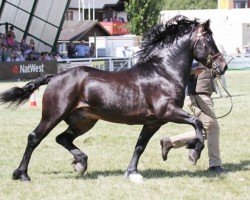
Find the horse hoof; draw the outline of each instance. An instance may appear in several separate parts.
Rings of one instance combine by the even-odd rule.
[[[85,171],[87,170],[87,166],[81,163],[82,162],[77,162],[74,166],[74,170],[80,174],[80,175],[84,175]]]
[[[141,174],[135,173],[137,174],[130,174],[128,177],[129,180],[134,183],[138,184],[142,184],[144,181],[143,180],[143,176],[139,175]]]
[[[12,179],[15,180],[19,180],[24,182],[31,181],[31,180],[27,173],[24,173],[18,170],[16,170],[13,172]]]
[[[198,159],[198,155],[196,151],[193,149],[192,148],[189,152],[189,156],[188,157],[192,164],[195,165],[196,165]]]

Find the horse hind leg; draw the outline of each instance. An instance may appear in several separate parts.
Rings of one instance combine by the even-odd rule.
[[[56,125],[64,119],[64,115],[70,110],[72,106],[72,101],[71,103],[70,98],[65,98],[71,94],[64,93],[63,92],[64,96],[61,95],[61,91],[54,90],[51,87],[47,86],[47,88],[44,93],[43,100],[43,105],[42,118],[40,122],[33,132],[29,134],[28,139],[27,145],[22,159],[20,164],[18,168],[14,171],[13,175],[13,179],[15,180],[19,179],[25,181],[29,181],[30,179],[29,175],[28,174],[28,165],[32,154],[34,150]],[[60,103],[62,101],[62,97],[63,99],[64,104]],[[53,97],[51,96],[53,93]],[[60,107],[60,109],[57,108]]]
[[[87,168],[87,166],[88,156],[77,147],[73,144],[74,139],[88,131],[94,126],[97,121],[98,120],[84,119],[79,121],[75,124],[69,126],[68,129],[56,137],[56,142],[61,145],[69,151],[74,157],[74,159],[72,163],[75,171],[82,175],[86,172]]]
[[[20,179],[22,181],[30,181],[30,178],[28,174],[28,165],[32,154],[35,149],[40,143],[49,133],[59,122],[60,121],[52,121],[43,120],[43,118],[34,131],[29,134],[28,139],[27,145],[24,153],[23,157],[19,166],[13,173],[13,179],[16,180]]]

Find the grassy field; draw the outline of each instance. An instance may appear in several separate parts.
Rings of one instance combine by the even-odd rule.
[[[98,122],[96,126],[86,134],[74,141],[89,157],[88,173],[82,178],[74,172],[71,165],[72,157],[69,153],[55,142],[55,137],[66,129],[66,124],[62,122],[47,136],[33,154],[30,164],[29,173],[33,182],[27,183],[11,180],[13,170],[18,166],[26,145],[28,133],[34,129],[40,120],[41,112],[41,99],[45,86],[41,87],[37,94],[38,108],[31,108],[26,104],[17,109],[11,110],[0,106],[0,199],[25,199],[58,199],[63,200],[88,199],[115,200],[130,199],[134,200],[149,199],[183,199],[187,200],[204,199],[222,199],[227,200],[244,199],[250,199],[250,116],[250,71],[229,71],[226,76],[228,88],[233,97],[234,108],[230,115],[219,120],[221,128],[221,156],[223,160],[223,166],[227,169],[227,173],[219,177],[213,176],[207,171],[208,164],[207,149],[204,150],[201,158],[196,166],[192,166],[187,159],[188,150],[183,148],[170,152],[169,158],[166,162],[162,162],[159,140],[163,137],[178,134],[192,129],[187,125],[168,124],[163,126],[151,140],[139,163],[139,170],[145,179],[143,184],[139,185],[130,182],[122,177],[131,158],[141,127],[107,123],[103,121]],[[224,114],[230,107],[230,98],[218,98],[215,94],[214,99],[217,115]],[[0,83],[0,92],[14,85],[23,86],[25,82],[7,83]]]

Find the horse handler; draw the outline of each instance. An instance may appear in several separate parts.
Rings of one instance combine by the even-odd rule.
[[[191,75],[187,89],[187,101],[189,107],[193,113],[203,124],[205,132],[204,133],[204,138],[207,139],[208,154],[209,160],[209,171],[217,173],[221,173],[224,172],[224,167],[223,169],[220,156],[219,141],[220,128],[214,112],[213,103],[211,98],[211,94],[215,91],[213,85],[213,77],[210,70],[200,67],[197,62],[193,63]],[[185,146],[187,142],[192,140],[196,138],[195,131],[191,131],[185,133],[174,136],[161,139],[162,154],[163,160],[167,160],[168,153],[172,148],[176,149]],[[197,158],[195,158],[194,150],[190,150],[189,155],[189,160],[195,164],[196,164]]]

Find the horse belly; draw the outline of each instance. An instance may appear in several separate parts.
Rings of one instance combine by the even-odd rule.
[[[123,109],[115,107],[116,106],[109,108],[94,106],[90,106],[89,104],[81,102],[77,105],[77,109],[81,110],[83,116],[87,118],[97,119],[101,119],[107,121],[115,123],[132,124],[144,124],[147,122],[151,122],[155,120],[156,119],[153,114],[146,109],[144,108],[137,109],[128,107]]]

